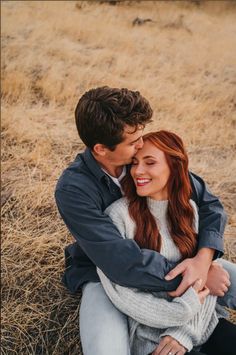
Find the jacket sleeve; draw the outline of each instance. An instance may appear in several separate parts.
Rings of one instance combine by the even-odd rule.
[[[136,287],[144,290],[157,291],[168,291],[176,289],[180,282],[181,278],[179,277],[171,281],[164,280],[164,276],[177,264],[169,262],[157,252],[145,249],[140,249],[134,240],[126,239],[122,238],[117,228],[112,222],[110,218],[101,209],[98,202],[93,199],[81,189],[63,189],[61,188],[56,190],[55,196],[59,211],[66,225],[80,246],[94,264],[102,270],[112,281],[128,287]]]
[[[192,198],[196,203],[199,209],[199,233],[198,250],[204,247],[214,249],[215,251],[214,259],[223,256],[223,235],[227,218],[225,212],[221,203],[218,198],[211,193],[203,180],[198,176],[190,172],[190,179],[193,191]]]
[[[196,313],[200,310],[201,304],[197,295],[193,288],[191,286],[181,297],[177,297],[169,301],[166,299],[156,296],[151,293],[141,291],[137,289],[123,287],[117,284],[113,283],[98,269],[97,271],[104,289],[106,293],[114,305],[121,311],[137,321],[137,322],[150,327],[164,329],[168,327],[182,326],[193,318]]]

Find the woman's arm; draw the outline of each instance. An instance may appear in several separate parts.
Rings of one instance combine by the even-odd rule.
[[[168,301],[162,298],[159,298],[150,293],[142,292],[137,289],[127,288],[111,282],[99,268],[97,271],[105,291],[112,302],[119,310],[131,317],[140,323],[151,327],[160,328],[164,328],[178,326],[185,324],[198,312],[201,306],[198,295],[191,286],[181,297],[176,298],[171,301]]]
[[[190,321],[183,325],[178,327],[172,327],[167,329],[162,333],[161,337],[170,336],[175,339],[183,346],[189,351],[195,346],[199,346],[207,341],[211,333],[214,329],[218,321],[215,309],[217,297],[209,295],[205,300],[200,309],[197,313]]]

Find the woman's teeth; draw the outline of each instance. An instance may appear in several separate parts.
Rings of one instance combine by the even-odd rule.
[[[136,180],[137,186],[143,186],[150,182],[151,180],[152,179],[141,178],[137,178]]]

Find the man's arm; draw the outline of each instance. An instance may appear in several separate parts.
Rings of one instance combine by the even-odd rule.
[[[193,189],[192,198],[196,203],[199,209],[198,211],[199,215],[198,250],[202,248],[209,248],[215,250],[214,259],[218,258],[222,256],[224,252],[223,241],[223,236],[227,218],[226,214],[221,203],[218,198],[211,193],[203,180],[198,176],[190,172],[190,178],[192,189]]]
[[[96,201],[91,198],[95,193],[88,194],[82,189],[68,187],[62,188],[56,190],[55,197],[59,211],[66,225],[82,249],[96,266],[100,268],[109,279],[123,286],[139,288],[143,290],[160,291],[172,291],[177,287],[182,277],[178,277],[170,281],[166,281],[163,277],[177,264],[170,262],[160,254],[154,251],[146,249],[140,249],[134,240],[128,239],[123,239],[118,230],[111,220],[101,209],[101,204],[98,202],[101,197],[97,196]]]
[[[160,291],[171,291],[176,289],[180,282],[181,277],[175,277],[167,282],[164,278],[167,273],[176,266],[176,263],[172,263],[158,253],[150,250],[144,249],[141,250],[133,240],[124,240],[109,218],[102,212],[100,207],[97,202],[92,200],[90,195],[85,193],[82,188],[61,188],[57,190],[55,195],[59,211],[66,225],[81,247],[91,260],[97,266],[113,281],[124,286],[135,287],[145,290]],[[198,182],[198,196],[204,188],[199,189]]]
[[[192,198],[196,203],[198,207],[199,220],[198,243],[198,252],[194,258],[186,259],[175,268],[166,276],[166,280],[172,280],[178,275],[182,274],[183,278],[181,283],[176,291],[170,293],[171,296],[176,297],[180,295],[199,278],[203,280],[203,284],[205,284],[207,280],[208,272],[210,268],[212,260],[223,255],[223,235],[226,222],[226,215],[223,209],[223,207],[218,198],[211,194],[203,180],[195,174],[190,173],[190,178],[193,191]]]

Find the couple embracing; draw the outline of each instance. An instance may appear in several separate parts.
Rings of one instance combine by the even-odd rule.
[[[225,306],[236,309],[236,268],[234,264],[220,258],[223,254],[223,235],[226,218],[221,202],[210,192],[201,178],[188,170],[188,158],[182,139],[174,133],[164,130],[143,135],[144,127],[151,122],[152,110],[149,103],[140,93],[125,89],[102,87],[87,92],[80,98],[75,111],[76,124],[80,138],[86,146],[85,152],[78,155],[74,161],[62,174],[57,184],[55,195],[59,212],[76,242],[65,249],[66,265],[64,283],[72,293],[82,289],[80,316],[80,336],[84,355],[169,355],[196,354],[233,355],[236,347],[236,326],[227,320]]]

